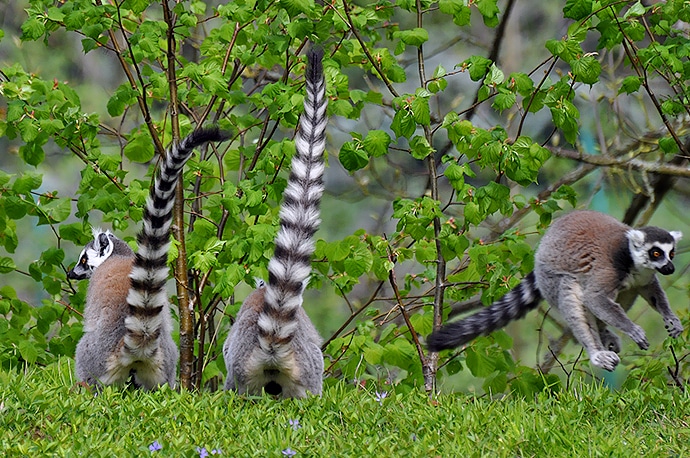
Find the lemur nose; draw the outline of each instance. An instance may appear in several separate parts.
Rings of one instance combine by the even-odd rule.
[[[663,275],[669,275],[674,273],[675,269],[674,265],[670,262],[658,269],[659,272]]]

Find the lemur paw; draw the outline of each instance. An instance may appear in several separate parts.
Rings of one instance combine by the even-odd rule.
[[[684,329],[678,317],[674,315],[664,320],[665,327],[671,337],[676,338]]]
[[[613,371],[616,367],[620,361],[619,356],[615,353],[611,351],[600,351],[593,353],[590,357],[590,361],[593,365],[604,369],[608,371]]]
[[[616,353],[620,353],[621,345],[621,341],[618,335],[617,335],[608,328],[604,328],[604,329],[600,331],[600,337],[604,350],[612,351]]]
[[[645,332],[639,325],[634,325],[630,333],[628,334],[631,338],[638,346],[640,349],[644,350],[648,349],[649,345],[646,336]]]

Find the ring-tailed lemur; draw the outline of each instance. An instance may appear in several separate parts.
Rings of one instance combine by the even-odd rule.
[[[676,244],[682,237],[681,232],[671,232],[655,227],[632,228],[607,215],[592,211],[575,211],[556,220],[543,237],[535,255],[535,269],[512,290],[492,305],[464,319],[442,326],[427,338],[429,350],[435,351],[458,347],[477,337],[501,328],[511,321],[521,318],[529,311],[536,308],[542,298],[558,310],[575,337],[586,350],[593,365],[611,371],[619,364],[620,339],[605,326],[615,327],[627,334],[642,349],[649,348],[644,330],[629,319],[626,312],[639,294],[663,317],[667,331],[671,337],[677,337],[683,330],[680,320],[672,311],[655,274],[669,275],[675,271],[672,261]]]
[[[82,250],[78,264],[66,275],[71,279],[90,279],[84,313],[84,333],[76,348],[76,371],[78,379],[92,386],[125,383],[133,374],[135,384],[150,390],[166,383],[174,388],[178,354],[178,350],[171,336],[172,325],[165,286],[169,272],[167,260],[170,243],[169,233],[175,196],[175,187],[184,165],[196,147],[208,142],[225,140],[227,136],[215,127],[197,130],[169,149],[156,176],[143,214],[143,226],[137,238],[139,249],[136,256],[127,244],[108,231],[93,229],[94,239]]]
[[[300,119],[300,128],[295,141],[296,153],[292,160],[291,171],[280,212],[280,228],[275,241],[275,252],[268,265],[269,275],[268,284],[260,280],[256,290],[243,302],[223,348],[227,374],[225,388],[243,393],[259,395],[264,392],[286,398],[306,396],[307,392],[320,395],[322,390],[323,358],[320,348],[321,338],[302,307],[302,296],[311,271],[311,259],[314,249],[313,236],[319,225],[319,206],[324,187],[322,178],[324,171],[325,128],[327,123],[325,89],[321,51],[310,50],[307,55],[305,110]]]

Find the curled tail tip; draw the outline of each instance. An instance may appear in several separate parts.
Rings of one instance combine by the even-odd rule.
[[[195,129],[195,130],[187,136],[191,145],[198,145],[209,142],[221,142],[231,138],[231,133],[220,129],[216,124]]]

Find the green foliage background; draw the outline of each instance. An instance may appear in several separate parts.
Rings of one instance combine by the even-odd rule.
[[[181,325],[181,346],[192,358],[183,386],[217,388],[225,372],[219,350],[234,316],[256,277],[265,277],[277,227],[277,212],[294,148],[293,138],[303,100],[303,51],[312,42],[324,47],[330,118],[328,188],[306,308],[323,334],[328,384],[340,378],[355,385],[397,385],[402,392],[422,387],[431,392],[439,380],[449,389],[530,394],[593,375],[574,350],[562,355],[566,337],[544,308],[528,322],[477,340],[465,349],[438,355],[426,352],[423,338],[451,314],[462,313],[493,301],[515,286],[532,267],[532,249],[542,231],[561,210],[584,206],[610,212],[630,224],[645,224],[661,204],[657,225],[683,230],[689,219],[678,211],[686,202],[688,167],[688,5],[681,1],[654,3],[576,0],[532,7],[510,0],[337,2],[320,5],[308,0],[242,1],[216,5],[198,1],[176,3],[37,0],[9,5],[0,37],[0,144],[11,154],[0,161],[0,272],[12,279],[0,287],[0,362],[5,369],[48,364],[60,356],[73,356],[87,284],[67,281],[64,274],[90,236],[90,225],[106,225],[133,245],[157,156],[173,139],[200,125],[215,123],[234,134],[230,142],[198,152],[184,171],[184,219],[170,260],[179,286],[171,293],[184,310],[193,309],[189,330]],[[630,384],[685,384],[687,331],[670,347],[659,331],[661,318],[649,313],[642,317],[633,312],[655,338],[653,349],[642,354],[624,348],[624,368],[613,377]],[[676,274],[666,285],[687,328],[687,282],[681,277],[688,264],[682,244]]]

